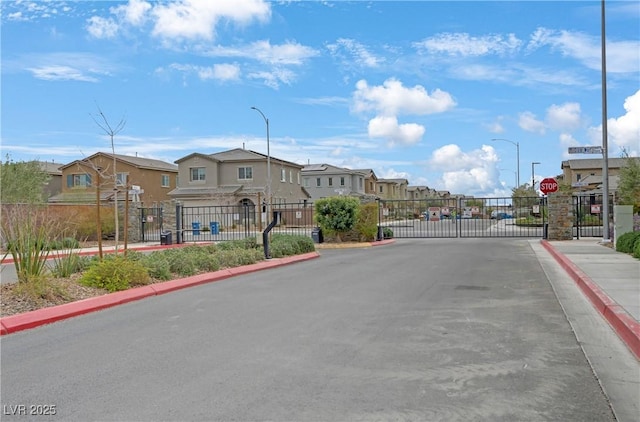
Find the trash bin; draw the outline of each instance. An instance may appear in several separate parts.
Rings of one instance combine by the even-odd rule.
[[[163,245],[171,245],[172,243],[172,233],[169,231],[162,231],[160,235],[160,244]]]
[[[314,242],[315,243],[323,243],[323,234],[321,228],[317,227],[315,227],[312,231],[311,235]]]
[[[200,222],[192,222],[192,234],[195,235],[200,235]]]
[[[215,222],[210,222],[210,232],[212,235],[216,235],[219,234],[219,226],[218,222],[213,221]]]

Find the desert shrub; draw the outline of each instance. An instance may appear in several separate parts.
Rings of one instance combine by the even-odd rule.
[[[245,265],[253,264],[263,259],[263,253],[258,249],[247,249],[233,248],[235,249],[223,250],[216,253],[215,258],[219,264],[219,268],[230,268]]]
[[[258,247],[257,243],[257,239],[254,237],[250,237],[242,239],[223,242],[216,245],[216,248],[221,250],[238,249],[254,249]]]
[[[158,280],[169,280],[173,277],[170,268],[170,263],[166,255],[163,251],[156,251],[144,256],[141,260],[142,264],[146,267],[150,276],[151,277]]]
[[[620,252],[627,253],[633,253],[635,249],[635,244],[640,242],[640,232],[628,232],[618,237],[616,244],[616,250]]]
[[[315,251],[315,246],[312,239],[306,236],[279,233],[273,235],[271,239],[270,248],[271,256],[276,258],[279,257],[288,256]]]
[[[393,238],[393,230],[388,227],[383,227],[383,237],[386,239]]]
[[[357,220],[355,225],[355,229],[361,241],[372,241],[376,239],[377,234],[378,212],[378,204],[373,202],[361,205]]]
[[[147,269],[140,261],[128,259],[121,255],[110,255],[105,257],[102,261],[95,262],[85,271],[80,279],[80,283],[88,286],[106,289],[110,292],[125,290],[134,286],[147,285],[151,280]]]
[[[52,283],[48,277],[40,275],[42,276],[32,276],[26,281],[17,283],[14,291],[17,295],[22,296],[28,300],[32,300],[38,303],[43,303],[58,298],[68,299],[68,294],[60,287]]]
[[[67,249],[63,254],[54,256],[53,261],[54,264],[52,270],[53,275],[57,277],[68,277],[75,273],[81,272],[87,268],[93,260],[89,257],[85,257],[80,255],[75,251],[71,249]]]

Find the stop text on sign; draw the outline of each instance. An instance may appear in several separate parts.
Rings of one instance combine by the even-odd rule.
[[[540,189],[542,193],[546,195],[546,194],[550,193],[555,192],[558,190],[558,184],[556,180],[552,178],[544,178],[540,183]]]

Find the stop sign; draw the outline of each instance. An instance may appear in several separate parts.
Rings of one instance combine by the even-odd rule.
[[[558,189],[558,185],[557,181],[553,178],[544,178],[540,183],[540,190],[543,194],[547,195],[549,193],[556,192]]]

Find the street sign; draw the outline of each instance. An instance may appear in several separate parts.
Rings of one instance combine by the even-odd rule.
[[[568,149],[568,153],[571,154],[601,154],[603,149],[599,146],[582,146],[580,147],[569,147]]]
[[[543,194],[547,195],[549,193],[556,192],[558,189],[558,185],[557,181],[553,178],[544,178],[540,183],[540,190]]]

